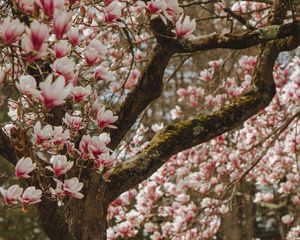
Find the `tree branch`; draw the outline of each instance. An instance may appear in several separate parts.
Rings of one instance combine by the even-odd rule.
[[[7,136],[2,128],[0,130],[0,155],[8,161],[13,164],[15,164],[17,161],[17,156],[13,147],[8,136]]]
[[[140,114],[150,103],[161,95],[163,84],[162,80],[165,69],[172,55],[171,51],[162,47],[158,45],[154,48],[154,52],[148,65],[143,71],[136,87],[127,97],[116,114],[119,116],[118,121],[114,125],[118,128],[115,130],[111,130],[110,134],[112,141],[109,146],[112,149],[116,148],[119,143],[127,132],[133,125]]]
[[[299,33],[300,27],[300,22],[291,23],[280,25],[273,25],[265,27],[246,33],[238,35],[226,34],[225,35],[221,34],[214,33],[203,36],[196,37],[189,40],[173,40],[177,42],[177,46],[176,51],[180,53],[193,52],[213,49],[218,48],[241,49],[249,48],[250,47],[273,40],[284,38],[290,36],[295,36]]]
[[[110,131],[111,138],[112,140],[109,146],[111,149],[115,149],[128,131],[136,121],[138,117],[152,101],[160,97],[163,87],[163,75],[169,61],[174,52],[174,46],[166,44],[165,38],[161,38],[160,34],[164,33],[164,36],[171,36],[171,30],[159,19],[157,18],[151,21],[151,30],[156,33],[156,38],[158,43],[155,47],[148,64],[143,70],[139,79],[137,85],[133,91],[129,93],[125,100],[115,114],[119,117],[117,122],[114,125],[118,128]]]

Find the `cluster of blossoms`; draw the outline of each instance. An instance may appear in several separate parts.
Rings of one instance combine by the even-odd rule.
[[[232,195],[228,193],[233,186],[244,185],[252,185],[256,190],[255,196],[250,197],[250,201],[258,207],[268,210],[270,208],[269,220],[274,222],[279,218],[282,224],[291,230],[287,233],[287,239],[296,239],[300,236],[299,225],[299,213],[298,208],[300,203],[299,188],[299,161],[297,157],[299,153],[299,122],[297,118],[285,127],[285,121],[289,121],[300,109],[298,92],[300,77],[299,70],[300,62],[298,57],[294,57],[289,65],[276,63],[274,70],[274,78],[277,90],[277,94],[269,106],[261,114],[253,117],[244,123],[243,127],[237,131],[224,134],[209,142],[177,154],[171,158],[154,174],[136,188],[124,193],[110,205],[108,219],[113,223],[108,231],[108,239],[112,240],[121,237],[133,237],[140,234],[151,239],[212,239],[220,231],[220,227],[232,207]],[[255,66],[256,58],[251,56],[243,56],[236,66],[235,76],[223,79],[223,84],[219,90],[224,102],[233,97],[232,92],[236,89],[246,90],[251,81],[251,75]],[[194,105],[197,98],[206,101],[203,85],[207,82],[200,82],[201,86],[191,86],[177,90],[178,98],[183,109],[193,105],[193,112],[197,106],[202,111],[206,109],[199,103]],[[144,137],[150,130],[157,131],[162,129],[157,124],[149,128],[141,125],[131,144],[125,148],[128,155],[133,156],[137,153],[141,146],[146,146],[148,139]],[[277,206],[287,207],[288,212],[271,212]],[[214,100],[214,107],[219,108],[222,103]],[[175,117],[181,119],[187,116],[182,112]],[[213,106],[206,102],[204,107]],[[254,215],[258,223],[260,218]]]
[[[32,186],[27,188],[23,191],[23,188],[16,184],[11,186],[7,189],[0,188],[0,193],[2,194],[4,203],[7,206],[9,206],[21,203],[23,206],[25,212],[28,205],[37,203],[41,201],[41,199],[42,191]]]
[[[105,1],[96,7],[88,1],[54,0],[18,0],[14,3],[19,15],[14,15],[2,19],[0,25],[0,39],[6,55],[11,55],[13,60],[2,63],[0,91],[5,86],[17,89],[18,97],[9,98],[9,112],[12,122],[4,127],[9,137],[14,128],[25,126],[33,148],[32,156],[21,158],[16,165],[15,170],[16,180],[29,179],[34,175],[53,179],[53,185],[43,186],[43,190],[30,186],[24,191],[17,184],[1,190],[5,205],[9,206],[21,203],[25,206],[41,201],[42,194],[63,203],[65,197],[84,198],[80,192],[83,186],[73,168],[91,168],[101,174],[116,163],[118,159],[108,146],[112,140],[106,130],[117,128],[114,124],[118,119],[111,109],[123,95],[125,91],[134,89],[140,75],[137,64],[146,58],[140,49],[145,49],[145,43],[151,39],[145,28],[136,33],[135,29],[140,29],[138,18],[146,18],[142,13],[147,13],[147,18],[152,19],[159,16],[166,24],[173,24],[174,37],[183,38],[190,38],[196,27],[195,21],[184,15],[176,0],[157,0],[146,3],[142,2]],[[134,39],[135,61],[128,73],[128,63],[132,64],[133,56],[128,55],[128,48],[123,46],[120,37],[127,28]],[[15,57],[20,60],[14,62]],[[50,187],[56,184],[56,188]]]
[[[217,29],[225,33],[229,32],[228,23],[225,17],[226,16],[228,15],[228,12],[224,10],[224,9],[228,8],[236,14],[242,16],[245,14],[249,15],[249,19],[247,27],[246,25],[242,26],[242,28],[246,29],[250,27],[259,27],[266,26],[268,23],[268,16],[270,13],[270,3],[265,2],[243,1],[237,1],[232,3],[230,7],[226,2],[226,1],[221,1],[214,4],[215,10],[216,8],[216,12],[219,16],[223,16],[221,18],[217,18],[214,20],[214,24]],[[233,23],[238,25],[237,21],[236,23]]]
[[[244,55],[238,61],[236,74],[226,78],[220,79],[219,74],[222,70],[224,64],[224,60],[220,59],[208,62],[209,67],[199,72],[199,75],[194,76],[202,81],[198,86],[193,85],[189,85],[186,87],[182,87],[177,90],[178,100],[179,105],[176,105],[175,108],[170,111],[172,119],[180,118],[184,111],[181,109],[196,108],[200,112],[208,112],[212,109],[218,109],[223,104],[227,102],[228,100],[238,96],[248,91],[252,80],[252,75],[256,62],[256,57],[252,56],[248,56]],[[285,76],[280,76],[275,78],[276,84],[278,85],[277,81],[279,81],[284,77],[282,84],[286,84],[287,77],[286,73],[282,73],[281,68],[277,66],[278,74],[285,74]],[[209,90],[207,90],[210,86],[214,86],[219,85],[214,94],[211,94]]]

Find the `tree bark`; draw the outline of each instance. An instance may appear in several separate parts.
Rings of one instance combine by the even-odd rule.
[[[106,238],[107,223],[106,218],[107,214],[107,210],[110,202],[108,201],[109,197],[109,192],[107,188],[107,184],[102,180],[98,173],[94,173],[90,174],[88,169],[82,172],[83,176],[82,181],[86,187],[83,190],[84,198],[79,200],[77,199],[71,199],[66,203],[65,208],[65,216],[68,227],[71,234],[75,239],[90,240],[105,240]]]

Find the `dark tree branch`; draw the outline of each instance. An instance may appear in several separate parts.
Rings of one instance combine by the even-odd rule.
[[[235,19],[239,22],[245,26],[249,29],[251,30],[255,30],[256,28],[249,23],[244,17],[238,14],[231,10],[231,8],[227,7],[226,6],[223,10],[229,14],[229,16],[230,16],[234,19]]]
[[[113,149],[116,148],[119,143],[127,132],[132,126],[135,122],[138,117],[150,103],[161,95],[163,84],[162,80],[165,69],[173,53],[159,45],[155,47],[153,55],[147,67],[143,71],[136,87],[133,91],[129,94],[117,113],[118,117],[119,117],[118,121],[114,124],[118,129],[110,131],[112,141],[109,147]]]
[[[148,64],[143,70],[139,79],[137,85],[133,91],[129,93],[125,100],[116,112],[118,116],[118,121],[114,125],[118,128],[114,130],[110,130],[110,134],[112,140],[109,146],[111,149],[115,149],[128,131],[136,121],[138,117],[146,108],[151,102],[160,97],[163,87],[163,75],[169,61],[174,52],[174,48],[170,45],[166,45],[166,40],[159,35],[163,33],[171,36],[171,30],[159,19],[155,19],[151,21],[151,29],[155,32],[158,43],[155,47]]]
[[[294,36],[298,34],[300,29],[300,25],[299,21],[298,22],[280,25],[273,25],[265,27],[246,33],[238,35],[228,34],[220,34],[214,33],[203,36],[196,37],[189,40],[171,40],[177,42],[177,46],[176,51],[181,53],[208,50],[219,48],[240,49],[248,48],[259,44],[269,42],[267,41],[283,38],[290,36]],[[176,45],[176,43],[173,44]]]
[[[8,161],[13,164],[15,164],[17,161],[17,155],[14,148],[11,143],[9,138],[6,134],[3,129],[0,129],[0,155]]]

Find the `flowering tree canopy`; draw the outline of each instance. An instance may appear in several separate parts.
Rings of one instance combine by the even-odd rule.
[[[237,1],[196,0],[192,1],[162,0],[141,1],[129,0],[13,0],[0,2],[1,16],[0,31],[1,57],[0,74],[1,106],[3,115],[0,132],[0,156],[14,166],[14,176],[7,175],[7,181],[0,189],[4,208],[20,208],[26,213],[32,206],[36,207],[41,227],[50,239],[72,240],[77,239],[211,239],[221,233],[229,239],[234,239],[228,228],[241,240],[230,224],[237,222],[235,202],[255,208],[256,213],[243,218],[240,227],[247,227],[248,240],[258,236],[251,229],[260,222],[277,220],[264,230],[271,231],[274,226],[281,226],[280,238],[295,239],[300,238],[299,212],[296,207],[300,205],[298,147],[299,139],[300,59],[291,52],[284,57],[281,52],[294,50],[300,45],[298,1],[289,0]]]

